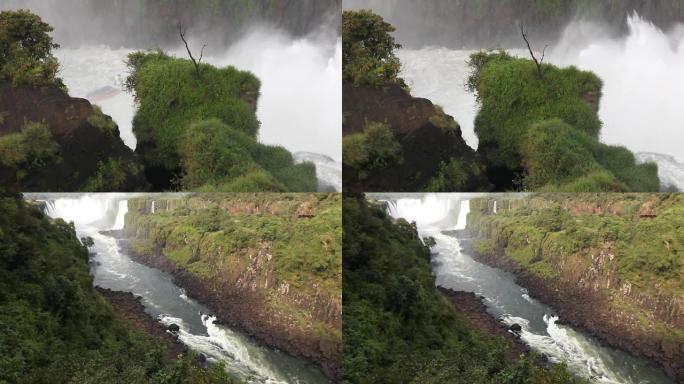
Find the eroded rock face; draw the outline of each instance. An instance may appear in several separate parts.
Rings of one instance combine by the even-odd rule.
[[[657,330],[663,325],[672,330],[684,330],[684,298],[673,292],[672,283],[664,279],[654,284],[638,284],[620,275],[618,261],[625,256],[616,241],[606,240],[573,254],[557,254],[556,240],[549,236],[544,239],[545,248],[541,246],[535,259],[553,265],[559,273],[552,278],[544,278],[514,260],[510,255],[516,247],[508,237],[496,237],[496,252],[485,254],[476,252],[475,240],[460,240],[467,253],[479,261],[515,274],[518,283],[529,290],[530,295],[552,306],[564,322],[587,332],[610,345],[624,350],[636,356],[652,359],[661,365],[666,373],[677,382],[684,380],[684,344],[680,338]],[[640,195],[636,194],[598,201],[580,197],[562,199],[554,203],[553,199],[511,200],[499,200],[499,212],[526,206],[532,209],[544,209],[554,206],[559,206],[573,217],[592,215],[623,217],[630,215],[635,222],[650,222],[667,195]],[[477,239],[495,239],[494,233],[498,223],[481,219],[492,216],[492,210],[480,208],[472,209],[473,214],[469,219],[468,230]],[[667,243],[663,245],[669,252],[671,244]]]
[[[235,235],[220,235],[208,233],[196,236],[184,235],[169,237],[159,236],[159,231],[164,232],[170,228],[147,224],[147,217],[175,212],[186,216],[213,207],[236,218],[246,215],[275,216],[288,218],[289,222],[307,222],[315,218],[319,210],[315,203],[275,199],[261,202],[253,198],[240,196],[229,198],[193,198],[189,199],[167,198],[129,200],[129,208],[122,243],[137,261],[172,274],[175,282],[186,290],[187,294],[211,308],[219,322],[240,329],[267,344],[295,356],[303,357],[317,364],[325,374],[335,380],[341,380],[342,347],[340,337],[331,337],[330,328],[342,332],[342,304],[341,289],[333,290],[324,286],[331,281],[310,276],[311,280],[303,284],[278,277],[278,258],[285,257],[277,248],[285,245],[277,239],[263,240],[244,248],[232,249],[223,240]],[[191,261],[207,265],[211,275],[202,276],[190,272],[185,266],[175,263],[166,253],[173,248],[177,251],[185,246],[192,250]],[[152,252],[136,253],[133,246],[135,241],[152,241],[156,249]],[[326,328],[323,333],[315,328]]]
[[[0,125],[0,135],[20,132],[25,122],[44,122],[52,133],[54,139],[59,146],[59,156],[62,160],[37,168],[32,168],[24,175],[17,175],[16,170],[0,166],[0,185],[11,190],[27,192],[34,191],[74,192],[86,189],[89,184],[103,166],[100,164],[116,163],[123,174],[117,186],[108,190],[139,191],[148,188],[143,173],[132,150],[125,146],[119,135],[118,129],[108,116],[102,115],[85,99],[72,98],[56,86],[33,87],[29,86],[14,86],[7,82],[0,82],[0,111],[3,115],[3,121]],[[108,128],[94,126],[101,125],[93,120],[94,116],[100,117],[100,122],[110,123]],[[113,176],[104,174],[105,178]]]
[[[356,86],[349,82],[343,82],[343,135],[363,132],[367,123],[374,122],[385,123],[391,130],[402,147],[403,162],[374,173],[360,181],[357,170],[345,164],[343,169],[344,187],[346,191],[360,192],[375,191],[414,191],[423,189],[430,179],[437,174],[441,163],[456,159],[467,165],[479,162],[474,150],[467,145],[462,137],[460,128],[452,118],[444,113],[429,100],[413,97],[398,85],[391,85],[379,87]],[[462,190],[486,190],[489,184],[482,176],[470,175]]]

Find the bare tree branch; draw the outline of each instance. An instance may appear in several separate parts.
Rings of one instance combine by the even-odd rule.
[[[201,53],[199,60],[195,60],[194,56],[193,56],[188,44],[185,38],[185,33],[182,28],[182,24],[180,22],[179,24],[179,33],[181,38],[184,43],[191,60],[193,62],[195,69],[197,78],[199,79],[201,75],[200,68],[201,61],[203,57],[203,52],[207,45],[205,43],[202,48]]]
[[[520,27],[521,34],[528,48],[530,54],[536,66],[537,70],[537,78],[541,80],[542,78],[542,67],[543,61],[545,57],[545,52],[548,45],[545,46],[543,50],[541,60],[537,59],[532,49],[529,41],[527,37],[527,34],[522,23],[521,22]]]

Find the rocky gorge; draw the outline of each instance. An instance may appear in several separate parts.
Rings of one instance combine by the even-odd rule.
[[[340,240],[336,236],[341,236],[340,197],[332,195],[290,195],[285,199],[279,199],[277,194],[253,196],[203,196],[186,199],[168,198],[161,199],[149,198],[131,199],[124,229],[118,233],[119,242],[137,261],[171,274],[176,282],[191,297],[205,304],[214,311],[219,322],[242,330],[268,345],[314,362],[330,377],[336,380],[340,378],[341,342],[341,285],[340,271],[341,259]],[[221,222],[221,229],[213,226],[217,217]],[[289,259],[290,252],[296,252],[297,259]],[[196,224],[189,228],[189,221]],[[301,236],[314,237],[305,240]]]
[[[682,246],[680,212],[682,208],[681,195],[537,195],[527,198],[479,198],[471,201],[471,212],[468,217],[467,231],[475,240],[460,240],[467,252],[479,261],[515,274],[519,284],[529,290],[530,295],[552,306],[563,322],[583,330],[609,345],[625,350],[634,355],[650,358],[659,363],[670,377],[677,381],[684,379],[684,359],[683,318],[684,300],[681,283],[681,254]]]

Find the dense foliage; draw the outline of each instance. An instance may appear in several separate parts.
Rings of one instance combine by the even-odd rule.
[[[542,65],[542,79],[537,78],[536,68],[532,60],[515,58],[502,51],[492,52],[478,52],[472,55],[469,63],[472,71],[467,83],[468,89],[475,92],[481,107],[475,121],[475,131],[480,141],[479,153],[483,156],[493,180],[498,183],[497,189],[521,188],[528,190],[589,191],[657,191],[660,187],[656,166],[652,164],[637,165],[633,154],[624,148],[607,146],[598,141],[601,124],[597,113],[602,83],[594,74],[571,67],[562,69],[548,64]],[[496,180],[495,171],[503,175],[502,180]]]
[[[26,121],[20,133],[12,133],[0,136],[0,165],[14,169],[17,174],[17,178],[21,178],[31,171],[59,161],[59,146],[54,140],[52,133],[44,123]]]
[[[0,79],[6,79],[17,85],[33,85],[56,84],[64,89],[62,81],[57,76],[59,64],[52,51],[60,46],[55,44],[49,34],[54,29],[38,16],[26,10],[0,12]]]
[[[344,164],[357,170],[359,179],[363,180],[367,178],[375,172],[379,172],[386,168],[403,162],[402,149],[388,125],[383,123],[367,123],[362,133],[355,133],[344,136],[343,141],[343,160]]]
[[[225,192],[278,191],[316,191],[317,184],[314,166],[309,163],[295,164],[292,156],[284,147],[268,146],[258,143],[250,136],[234,129],[217,119],[212,119],[189,125],[180,148],[181,163],[185,172],[181,182],[185,190],[215,190]]]
[[[29,206],[18,196],[2,196],[0,200],[0,330],[0,382],[7,383],[151,383],[186,384],[195,383],[233,383],[219,364],[208,371],[197,367],[188,357],[180,357],[175,361],[168,361],[164,356],[165,346],[158,341],[128,329],[100,294],[93,289],[93,277],[89,274],[88,250],[76,237],[73,223],[48,219],[37,207]]]
[[[676,298],[684,295],[684,264],[681,253],[684,248],[684,197],[676,194],[543,194],[523,199],[497,199],[497,214],[492,213],[493,199],[486,198],[471,200],[471,213],[468,217],[468,228],[481,239],[477,245],[478,251],[485,255],[504,254],[525,270],[549,282],[556,282],[575,276],[585,276],[587,280],[611,281],[606,288],[600,290],[610,296],[611,314],[626,309],[641,322],[644,331],[658,333],[673,340],[684,340],[684,330],[674,326],[677,320],[668,324],[663,313],[656,310],[653,299],[643,301],[650,304],[644,305],[624,294],[625,284],[635,296],[648,297]]]
[[[396,84],[405,85],[403,80],[398,77],[401,67],[400,62],[393,51],[401,47],[390,34],[396,30],[392,25],[384,21],[382,17],[368,10],[344,11],[342,19],[343,63],[343,79],[352,82],[357,85],[367,85],[378,86],[386,84]]]
[[[195,76],[195,68],[190,60],[174,58],[159,51],[156,52],[135,52],[129,55],[128,64],[131,72],[126,82],[127,89],[133,94],[139,106],[133,121],[133,129],[140,146],[147,149],[143,154],[145,161],[153,165],[161,165],[171,169],[177,166],[179,145],[188,125],[203,120],[214,118],[219,119],[229,125],[234,129],[255,138],[259,127],[254,108],[248,100],[256,101],[260,85],[259,80],[250,73],[239,71],[232,67],[219,69],[207,64],[201,64],[201,76],[198,80]]]
[[[195,67],[190,60],[174,58],[158,51],[154,52],[137,52],[130,54],[128,63],[131,73],[126,82],[127,89],[134,94],[139,106],[133,122],[138,145],[136,152],[140,153],[148,169],[158,168],[165,169],[170,179],[175,173],[183,189],[192,190],[233,192],[248,191],[315,191],[318,185],[313,164],[308,163],[295,165],[291,154],[283,148],[261,145],[256,141],[259,125],[255,112],[260,83],[252,74],[229,67],[219,69],[207,64],[200,64],[200,76],[196,76]]]
[[[150,199],[129,199],[129,212],[126,216],[126,230],[135,235],[134,248],[142,257],[151,257],[160,251],[179,270],[186,271],[204,281],[208,286],[220,287],[227,282],[232,289],[242,284],[236,280],[243,275],[260,282],[258,290],[269,297],[266,310],[284,314],[299,322],[298,327],[306,328],[309,333],[312,327],[319,338],[340,342],[339,328],[330,323],[316,320],[311,298],[316,297],[337,300],[341,294],[341,236],[341,196],[337,194],[300,194],[261,193],[255,194],[214,195],[204,194],[199,197],[155,200],[155,214],[149,214]],[[301,304],[293,304],[279,294],[277,287],[288,285],[291,296],[303,298]]]
[[[381,208],[370,204],[360,197],[347,197],[344,201],[343,284],[344,381],[348,383],[531,383],[574,383],[573,379],[561,363],[552,369],[539,368],[526,356],[511,362],[505,355],[510,345],[500,338],[482,334],[472,330],[459,312],[435,287],[430,265],[430,251],[419,239],[415,225],[401,219],[393,222]]]

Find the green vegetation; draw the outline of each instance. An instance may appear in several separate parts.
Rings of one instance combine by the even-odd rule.
[[[655,164],[637,164],[634,155],[625,148],[605,145],[558,119],[555,119],[532,125],[521,143],[522,162],[527,172],[524,182],[527,190],[558,190],[570,192],[614,191],[657,191],[660,185]]]
[[[93,289],[93,279],[89,272],[88,249],[78,241],[73,225],[60,220],[50,220],[35,207],[27,205],[19,196],[2,196],[0,200],[0,330],[0,383],[58,384],[65,383],[121,383],[188,384],[193,383],[220,384],[234,383],[219,364],[208,370],[197,367],[190,357],[179,356],[174,362],[164,358],[166,346],[157,340],[130,330],[98,292]]]
[[[60,46],[55,44],[49,34],[54,29],[38,16],[26,10],[0,12],[0,79],[6,79],[17,85],[36,85],[55,84],[65,90],[65,86],[57,76],[59,65],[57,60],[52,54],[52,50]]]
[[[227,192],[258,191],[316,191],[317,183],[314,166],[309,163],[295,165],[292,155],[282,147],[262,145],[246,134],[236,130],[216,118],[190,125],[182,140],[180,149],[181,163],[185,172],[181,183],[186,190],[214,190]]]
[[[311,303],[323,300],[339,301],[341,296],[342,260],[341,196],[337,194],[302,194],[260,193],[256,194],[214,195],[204,194],[198,197],[172,199],[155,199],[155,214],[148,212],[152,199],[143,198],[129,200],[129,212],[126,216],[126,230],[135,235],[134,250],[143,257],[153,257],[159,251],[180,270],[187,271],[213,287],[219,287],[230,281],[230,286],[243,287],[255,283],[256,290],[268,298],[265,311],[301,320],[298,326],[309,332],[318,332],[316,337],[341,342],[339,327],[332,322],[316,318],[313,314],[317,309]],[[300,298],[296,303],[278,293],[281,287],[288,287],[288,296]]]
[[[393,222],[380,207],[371,205],[358,196],[344,199],[344,237],[343,242],[344,262],[343,301],[344,367],[343,380],[348,383],[520,383],[571,383],[575,382],[562,363],[549,370],[535,365],[532,357],[522,357],[512,360],[506,356],[510,346],[505,340],[474,331],[455,307],[437,291],[431,270],[429,249],[421,243],[415,225],[400,219]]]
[[[19,178],[28,172],[60,161],[59,150],[59,146],[54,140],[51,132],[45,123],[37,122],[30,122],[26,121],[24,124],[20,133],[12,133],[4,135],[0,137],[0,165],[14,169],[16,171]]]
[[[119,132],[118,127],[111,117],[104,114],[103,113],[100,107],[93,105],[94,112],[87,120],[90,124],[96,128],[100,129],[104,133],[109,134],[114,137],[119,137]]]
[[[134,132],[139,143],[144,147],[151,147],[149,151],[143,154],[148,163],[172,169],[177,166],[179,145],[188,125],[200,121],[213,118],[219,119],[234,129],[256,139],[259,124],[254,109],[248,100],[256,101],[260,85],[259,80],[250,73],[239,71],[232,67],[219,69],[207,64],[201,64],[202,74],[200,79],[195,78],[195,70],[191,61],[171,57],[160,51],[155,52],[135,52],[129,55],[128,63],[131,73],[126,82],[127,88],[134,95],[139,107],[133,122]]]
[[[531,60],[515,58],[502,51],[492,52],[479,52],[472,55],[469,63],[472,70],[466,86],[476,94],[481,107],[475,122],[475,130],[480,141],[480,151],[490,169],[504,169],[510,175],[523,171],[520,187],[527,190],[544,191],[658,191],[660,187],[656,166],[652,164],[637,165],[633,154],[624,148],[607,146],[598,141],[601,124],[597,113],[602,83],[594,74],[572,67],[561,69],[549,64],[542,65],[543,75],[541,79],[537,78],[535,64]],[[514,188],[514,180],[509,180],[506,185],[498,185],[497,189]]]
[[[343,141],[343,160],[345,165],[357,169],[359,178],[363,180],[373,173],[403,162],[403,157],[401,151],[401,146],[395,137],[388,125],[383,123],[372,122],[365,125],[363,133],[357,133],[344,136]]]
[[[603,292],[610,296],[611,308],[617,315],[624,306],[631,308],[630,314],[645,313],[648,320],[644,326],[643,332],[658,332],[659,336],[682,341],[682,329],[676,326],[676,322],[661,313],[656,304],[636,304],[653,302],[646,298],[675,298],[684,296],[684,264],[682,254],[684,247],[684,197],[676,194],[545,194],[517,200],[497,199],[497,214],[492,214],[493,199],[485,198],[471,200],[471,213],[468,217],[468,226],[481,240],[477,246],[477,251],[486,256],[505,254],[523,269],[551,283],[562,281],[576,282],[577,276],[585,276],[587,286],[594,281],[610,282]],[[627,285],[633,296],[623,295]],[[642,297],[638,301],[632,297]]]
[[[295,164],[291,154],[283,148],[263,145],[256,141],[259,124],[255,112],[260,83],[258,79],[248,72],[241,72],[232,67],[219,69],[207,64],[200,64],[201,76],[197,77],[193,63],[189,60],[174,58],[159,51],[155,52],[137,52],[130,54],[128,64],[132,72],[127,81],[127,89],[134,94],[139,106],[133,122],[140,153],[147,167],[162,167],[172,174],[180,174],[181,187],[188,190],[233,192],[250,191],[316,191],[317,181],[313,163]]]
[[[344,11],[342,18],[343,64],[343,80],[352,82],[356,85],[362,85],[379,86],[387,84],[398,84],[406,87],[404,81],[398,77],[401,67],[400,62],[393,51],[401,47],[390,33],[396,30],[380,16],[368,10],[359,11]]]
[[[121,190],[125,187],[125,183],[128,177],[132,175],[137,176],[142,171],[136,163],[127,162],[121,163],[121,161],[115,158],[110,158],[105,161],[98,162],[98,166],[96,174],[87,179],[81,190],[85,192],[108,192]]]

